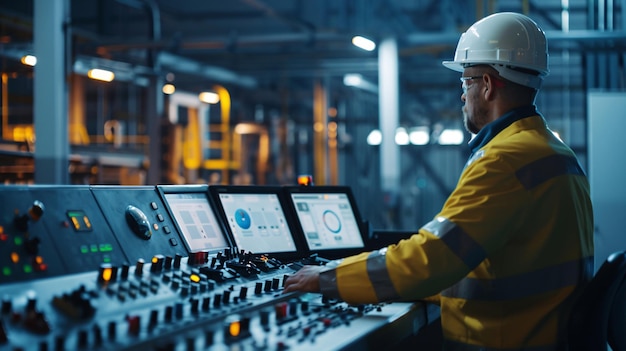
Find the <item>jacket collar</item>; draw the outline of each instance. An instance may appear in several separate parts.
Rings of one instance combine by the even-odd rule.
[[[468,144],[470,147],[472,155],[473,154],[484,146],[504,129],[520,119],[532,116],[540,115],[537,111],[536,106],[532,105],[528,105],[514,109],[506,113],[496,120],[486,125]]]

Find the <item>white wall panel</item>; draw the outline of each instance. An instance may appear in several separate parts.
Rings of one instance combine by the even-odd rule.
[[[594,240],[595,244],[595,265],[596,271],[607,256],[616,251],[626,250],[626,146],[625,142],[626,124],[626,93],[609,93],[593,92],[588,95],[588,128],[589,168],[588,172],[590,180],[592,200],[594,208],[595,224]]]

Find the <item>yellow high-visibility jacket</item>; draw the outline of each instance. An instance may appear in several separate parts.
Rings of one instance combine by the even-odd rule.
[[[586,284],[593,274],[593,218],[588,181],[573,152],[550,131],[533,105],[509,112],[486,127],[469,143],[473,150],[456,187],[445,203],[440,213],[411,237],[381,250],[345,258],[336,267],[320,273],[320,286],[323,294],[352,303],[372,303],[384,301],[406,301],[438,296],[446,350],[553,350],[559,341],[570,311],[571,296],[575,289]]]

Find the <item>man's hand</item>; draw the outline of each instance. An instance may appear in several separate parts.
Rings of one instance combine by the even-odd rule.
[[[309,292],[320,292],[319,274],[323,266],[317,266],[307,265],[302,268],[293,275],[287,278],[284,288],[283,293],[286,293],[294,291]]]

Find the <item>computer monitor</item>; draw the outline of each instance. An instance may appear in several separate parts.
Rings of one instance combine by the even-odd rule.
[[[281,188],[273,186],[224,186],[209,186],[209,191],[217,206],[236,247],[241,250],[255,254],[271,254],[276,257],[297,257],[299,253],[299,245],[293,237],[291,228],[287,220],[281,199]]]
[[[291,209],[295,215],[299,230],[309,251],[313,253],[318,253],[320,257],[329,258],[335,258],[360,252],[365,250],[365,238],[362,232],[362,221],[350,188],[346,186],[290,186],[284,188],[290,203]]]
[[[193,186],[189,185],[183,186],[159,186],[157,187],[161,193],[165,203],[174,219],[177,226],[184,240],[187,249],[191,252],[208,251],[206,252],[221,251],[232,246],[211,204],[208,191],[208,186],[204,185]]]

